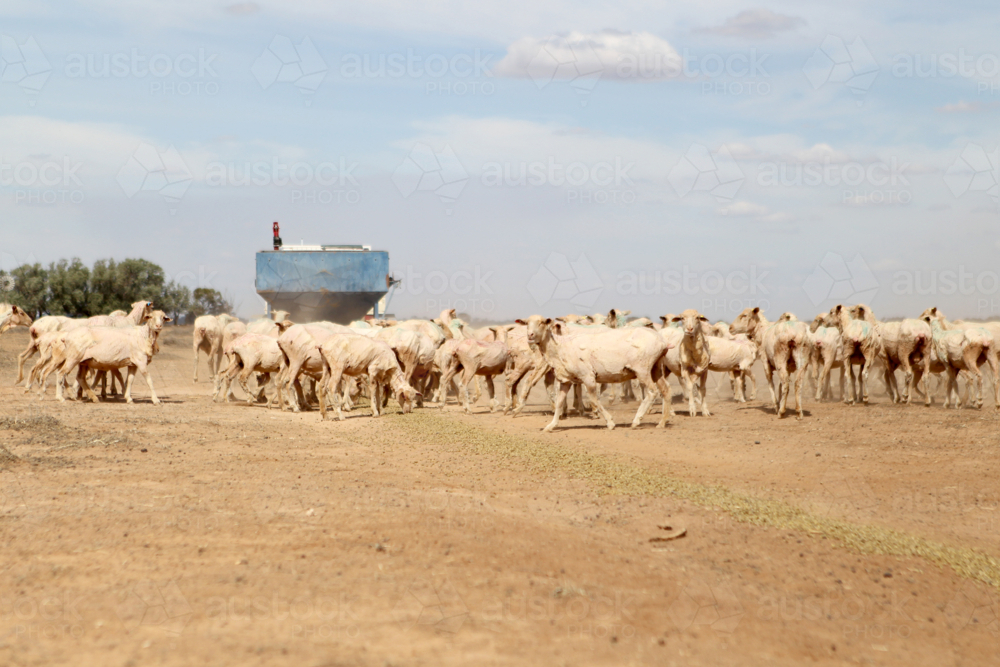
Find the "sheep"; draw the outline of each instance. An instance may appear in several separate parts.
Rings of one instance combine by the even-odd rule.
[[[344,376],[368,375],[369,382],[372,416],[377,418],[380,414],[380,393],[382,385],[388,385],[396,396],[403,413],[409,413],[418,392],[406,382],[403,372],[393,351],[385,342],[358,335],[333,335],[320,344],[319,350],[322,361],[323,371],[319,386],[320,408],[322,419],[326,418],[327,397],[332,395],[338,421],[344,421],[340,402],[334,392]]]
[[[527,321],[517,320],[518,324],[527,325],[529,343],[536,344],[555,374],[560,386],[552,421],[542,431],[551,432],[558,424],[571,384],[583,384],[593,405],[600,411],[609,430],[616,427],[612,417],[600,402],[597,382],[618,382],[638,378],[646,388],[647,392],[632,422],[632,428],[638,427],[653,401],[657,387],[663,396],[670,395],[658,363],[669,348],[668,343],[658,334],[645,328],[627,328],[591,334],[565,333],[564,324],[533,314]],[[669,412],[665,410],[657,427],[662,428],[668,419]]]
[[[731,324],[731,333],[746,333],[763,352],[762,357],[765,375],[772,399],[772,403],[779,419],[784,416],[790,386],[791,374],[795,373],[795,390],[796,408],[799,420],[804,417],[801,396],[802,380],[808,366],[808,341],[809,327],[789,313],[784,313],[774,324],[768,321],[758,307],[744,309]],[[776,369],[779,376],[778,395],[774,394],[773,374]]]

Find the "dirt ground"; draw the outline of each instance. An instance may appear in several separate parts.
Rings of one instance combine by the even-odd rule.
[[[15,356],[28,342],[23,327],[0,336],[0,665],[581,665],[769,665],[838,664],[966,666],[995,664],[1000,653],[1000,430],[992,403],[981,411],[891,404],[877,388],[867,407],[807,400],[804,420],[775,418],[763,383],[756,401],[739,406],[721,383],[711,389],[713,416],[692,418],[676,396],[676,415],[666,430],[655,429],[659,408],[640,429],[607,431],[599,421],[572,416],[552,435],[538,432],[550,418],[542,392],[519,419],[489,413],[484,400],[473,415],[435,407],[373,419],[360,407],[345,422],[321,421],[317,410],[296,414],[238,403],[212,404],[206,365],[193,384],[190,328],[170,328],[150,369],[162,406],[151,405],[144,383],[136,381],[136,404],[57,402],[14,388]],[[618,424],[629,425],[635,402],[611,407]]]

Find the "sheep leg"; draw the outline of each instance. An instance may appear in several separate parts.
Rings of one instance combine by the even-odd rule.
[[[955,409],[961,409],[961,404],[959,398],[959,394],[957,376],[958,378],[958,370],[953,367],[949,367],[948,372],[946,391],[946,401],[945,406],[948,407],[952,396],[954,396],[955,405]]]
[[[193,382],[198,383],[198,369],[199,363],[200,345],[201,341],[195,340],[193,344],[194,361],[193,374]]]
[[[110,373],[111,377],[111,393],[112,397],[117,396],[117,392],[115,388],[115,383],[117,380],[118,387],[123,390],[124,388],[124,382],[119,370],[120,369],[112,369]]]
[[[803,376],[807,369],[808,357],[806,357],[803,350],[796,350],[797,356],[796,362],[798,369],[796,373],[795,387],[796,409],[799,419],[804,418],[804,412],[802,398],[802,387],[804,380]]]
[[[671,372],[665,361],[661,361],[659,367],[659,374],[662,378],[662,386],[657,380],[657,385],[660,390],[662,403],[662,411],[664,414],[669,413],[670,418],[676,416],[675,412],[672,408],[672,390],[668,381],[669,376]]]
[[[983,374],[977,366],[973,368],[973,376],[975,384],[976,396],[976,405],[977,409],[981,409],[984,402],[983,390],[984,384]]]
[[[324,363],[324,377],[321,381],[320,403],[321,413],[321,419],[325,419],[326,403],[327,398],[331,399],[333,403],[338,421],[344,421],[344,417],[341,409],[341,403],[338,391],[343,375],[343,369],[339,368],[328,367]]]
[[[929,384],[930,377],[929,364],[929,354],[925,354],[925,359],[926,363],[922,366],[914,366],[914,373],[910,390],[911,394],[916,393],[923,393],[925,401],[925,406],[929,407],[931,404],[931,396]],[[920,387],[922,384],[922,391]]]
[[[850,381],[850,392],[849,396],[845,401],[846,404],[853,405],[856,400],[856,388],[854,371],[852,359],[853,349],[848,350],[845,346],[843,357],[845,369],[848,372]]]
[[[38,350],[37,345],[37,339],[33,338],[29,343],[28,347],[24,351],[18,355],[18,369],[17,378],[14,384],[17,385],[24,379],[23,371],[24,365],[29,358]]]
[[[778,391],[779,397],[779,401],[777,411],[777,415],[779,418],[783,417],[785,412],[788,392],[789,388],[789,372],[787,367],[787,363],[783,363],[778,367],[779,381]]]
[[[670,402],[671,391],[668,383],[667,383],[665,374],[661,374],[655,381],[660,393],[663,398],[663,406],[661,418],[657,425],[657,428],[664,428],[670,417],[674,415]],[[650,407],[655,399],[655,394],[651,391],[647,391],[647,398],[650,402]]]
[[[494,380],[494,375],[488,375],[484,377],[490,402],[490,412],[495,413],[498,407],[496,397],[496,392]]]
[[[254,371],[253,367],[244,367],[238,376],[239,383],[246,396],[246,404],[251,405],[254,403],[255,397],[248,387],[248,380]],[[225,401],[228,403],[230,399],[232,380],[232,371],[228,375],[226,383]],[[238,356],[234,355],[234,364],[239,367],[235,360]]]
[[[553,417],[552,421],[547,426],[542,429],[543,432],[550,432],[558,425],[562,409],[565,404],[571,383],[565,382],[560,382],[556,398]]]
[[[218,374],[221,364],[222,349],[221,348],[221,341],[217,340],[212,340],[211,345],[211,349],[209,355],[209,363],[212,374],[212,380]]]
[[[462,375],[461,384],[462,388],[460,392],[460,396],[463,409],[466,414],[471,414],[469,399],[470,394],[469,390],[469,386],[476,378],[476,369],[472,367],[464,367]]]
[[[443,409],[447,404],[448,394],[454,379],[458,372],[458,364],[449,360],[447,367],[442,371],[440,385],[438,393],[438,401]],[[458,395],[459,402],[461,402],[461,394]],[[456,386],[458,391],[458,383],[456,382]]]
[[[731,389],[733,390],[734,399],[739,403],[746,403],[743,382],[743,368],[738,368],[738,369],[730,372]]]
[[[46,356],[39,356],[39,359],[32,368],[29,374],[27,383],[24,389],[24,393],[28,393],[36,380],[37,380],[41,377],[44,370],[48,367],[50,359],[52,359],[52,355]],[[44,393],[44,383],[42,383],[41,392],[39,393]]]
[[[232,381],[230,380],[227,384],[227,399],[238,400],[233,391]],[[249,397],[251,394],[248,390],[245,382],[240,385],[248,395],[248,403],[249,401]],[[224,356],[223,359],[226,359],[231,361],[230,356]],[[252,370],[251,373],[247,376],[247,380],[249,380],[249,376],[253,374]],[[225,372],[220,369],[220,373]],[[233,357],[237,356],[234,353]]]
[[[513,364],[509,364],[505,370],[504,376],[505,386],[505,401],[503,414],[508,416],[509,412],[517,407],[515,401],[518,397],[518,386],[527,372],[528,367],[519,367]]]
[[[63,402],[65,401],[64,392],[64,387],[63,374],[72,369],[69,365],[70,361],[66,360],[61,368],[57,370],[56,385],[56,401]]]
[[[368,376],[369,382],[369,391],[371,398],[372,418],[377,417],[381,415],[381,400],[382,396],[381,385],[378,381],[377,377],[370,372]]]
[[[41,399],[44,395],[46,390],[47,380],[50,374],[54,371],[56,371],[56,380],[57,390],[61,385],[60,381],[61,377],[58,371],[60,367],[60,362],[53,357],[46,362],[44,367],[40,369],[38,379],[39,385],[38,394]]]
[[[255,399],[256,403],[268,403],[268,401],[265,390],[266,387],[270,381],[270,372],[263,372],[258,375],[258,381],[257,386],[258,390]]]
[[[822,368],[818,368],[819,379],[817,380],[817,384],[815,398],[816,401],[821,401],[824,391],[827,387],[829,381],[829,377],[834,361],[833,355],[827,355],[824,359]]]
[[[902,397],[900,394],[892,362],[887,360],[883,367],[883,381],[885,385],[887,395],[892,403],[897,403],[902,402]]]
[[[706,370],[700,374],[699,386],[700,390],[700,400],[702,416],[711,416],[707,403],[707,391],[708,371]]]
[[[574,395],[575,407],[578,415],[582,417],[597,418],[597,414],[591,415],[585,402],[583,394],[584,392],[581,385],[574,385]]]
[[[688,368],[682,366],[681,371],[682,378],[684,382],[689,405],[689,417],[696,417],[696,404],[695,400],[692,374]]]
[[[128,367],[129,374],[125,392],[126,402],[130,404],[133,403],[131,392],[132,385],[136,372],[140,372],[143,376],[150,391],[153,405],[159,405],[160,401],[156,395],[151,378],[147,368],[145,358],[133,359],[135,364]]]
[[[772,405],[777,413],[778,407],[778,399],[775,393],[773,381],[774,367],[770,360],[765,360],[763,365],[764,367],[765,378],[769,389],[772,400]]]
[[[342,377],[341,381],[341,385],[336,388],[337,394],[341,396],[341,407],[349,412],[354,410],[353,400],[351,396],[351,390],[354,385],[354,379]]]
[[[96,403],[100,402],[97,396],[92,390],[88,383],[86,378],[88,370],[84,364],[79,364],[77,372],[77,381],[83,389],[86,395],[92,402]]]
[[[997,351],[992,349],[988,351],[987,360],[991,373],[994,392],[994,398],[995,410],[1000,410],[1000,374],[997,373],[1000,371],[1000,360]]]
[[[151,393],[151,400],[154,405],[160,405],[161,403],[155,392],[151,376],[145,363],[140,363],[139,368],[139,372],[141,372]]]
[[[336,385],[330,386],[330,369],[324,357],[323,366],[323,372],[320,380],[319,403],[321,417],[321,421],[326,419],[327,396],[332,396],[336,402],[337,398],[336,390],[340,387]]]
[[[874,360],[872,355],[870,359],[867,355],[862,363],[861,370],[859,374],[863,403],[867,405],[869,401],[868,386],[868,381],[870,369]]]
[[[212,398],[213,402],[218,402],[220,394],[225,396],[225,402],[228,402],[228,389],[225,393],[221,388],[231,382],[235,371],[240,365],[237,361],[236,355],[233,355],[229,365],[225,371],[221,375],[216,378],[215,385]]]
[[[914,371],[910,361],[910,355],[913,351],[909,351],[905,354],[901,354],[900,359],[899,368],[903,371],[905,396],[901,402],[905,402],[908,406],[911,402],[912,396],[912,388]]]
[[[968,347],[963,352],[963,360],[965,364],[967,385],[966,402],[968,402],[969,394],[974,385],[976,392],[976,407],[982,408],[982,375],[979,369],[978,360],[982,350]]]
[[[652,379],[651,373],[647,372],[639,375],[638,379],[647,390],[638,408],[635,416],[631,424],[631,428],[637,428],[641,423],[642,418],[646,415],[651,406],[655,396],[655,390],[657,386]]]
[[[296,360],[288,366],[286,373],[286,382],[288,382],[290,398],[289,402],[292,406],[292,411],[298,413],[301,409],[300,404],[304,404],[305,399],[302,393],[301,385],[298,380],[302,365],[300,361]]]
[[[615,426],[612,416],[603,405],[600,399],[596,382],[591,381],[585,384],[588,396],[593,407],[605,418],[608,430],[613,430]]]

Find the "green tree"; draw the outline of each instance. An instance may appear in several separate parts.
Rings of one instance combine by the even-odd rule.
[[[18,305],[34,318],[41,316],[47,311],[48,292],[47,273],[40,263],[30,265],[24,264],[11,271],[10,275],[13,279],[13,288],[10,293],[10,300],[12,304]]]
[[[90,270],[78,258],[74,258],[70,261],[63,259],[50,264],[47,277],[48,281],[48,296],[47,313],[54,315],[63,315],[73,317],[86,317],[96,313],[90,312],[88,300],[90,289]]]
[[[163,269],[157,265],[144,259],[125,259],[116,266],[116,279],[117,295],[125,304],[119,307],[127,311],[132,303],[141,300],[155,301],[163,292],[165,279]]]
[[[88,297],[88,309],[91,314],[106,314],[115,310],[129,311],[132,303],[141,300],[149,300],[159,307],[158,301],[164,292],[164,273],[162,267],[143,259],[127,259],[117,263],[114,259],[96,260],[90,272],[90,289]]]
[[[14,286],[14,278],[7,272],[3,270],[0,270],[0,303],[8,303],[12,297],[11,293]]]
[[[106,314],[119,309],[128,309],[128,304],[120,305],[115,293],[115,289],[117,265],[113,259],[95,261],[90,273],[90,287],[88,297],[88,311],[92,314]]]
[[[172,318],[175,325],[179,324],[180,316],[188,311],[191,307],[191,292],[187,287],[178,284],[171,280],[164,288],[158,300],[154,300],[154,304],[159,308],[163,310]]]
[[[193,292],[190,313],[192,317],[196,317],[207,314],[218,315],[218,314],[229,313],[232,309],[232,305],[225,299],[221,293],[214,289],[208,288],[196,288]]]

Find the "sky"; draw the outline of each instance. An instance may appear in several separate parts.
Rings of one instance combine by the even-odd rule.
[[[460,1],[286,2],[5,0],[0,21],[0,268],[67,258],[143,257],[161,265],[172,280],[227,293],[245,318],[265,311],[254,289],[254,253],[270,248],[272,221],[280,221],[284,243],[363,244],[389,252],[391,272],[401,280],[388,309],[400,317],[431,317],[452,306],[480,321],[625,309],[650,318],[694,307],[713,320],[732,320],[744,307],[759,306],[773,318],[789,310],[805,320],[839,302],[867,302],[879,317],[915,316],[932,304],[951,317],[1000,317],[1000,42],[1000,12],[989,2],[704,2],[700,3]]]

